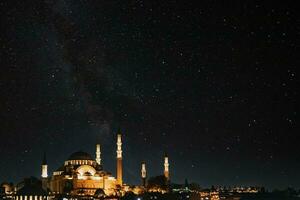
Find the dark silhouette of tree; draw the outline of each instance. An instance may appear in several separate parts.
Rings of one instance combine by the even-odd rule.
[[[148,184],[147,188],[149,189],[154,188],[158,188],[166,190],[168,189],[167,180],[165,177],[166,176],[161,175],[159,176],[157,176],[149,178],[148,183]]]
[[[136,196],[137,197],[133,192],[129,192],[125,194],[121,199],[122,200],[135,200]]]
[[[197,191],[201,190],[201,188],[199,184],[195,183],[191,183],[190,185],[189,183],[189,189],[193,190],[197,190]]]

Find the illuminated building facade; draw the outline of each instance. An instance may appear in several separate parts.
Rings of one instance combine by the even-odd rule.
[[[61,194],[68,193],[74,195],[94,195],[97,189],[103,189],[106,194],[113,194],[116,187],[116,179],[108,172],[103,170],[101,165],[98,164],[88,153],[82,152],[74,152],[65,162],[63,166],[54,171],[52,176],[49,182],[49,187],[52,192],[56,194]]]
[[[53,194],[59,194],[82,195],[94,195],[101,190],[107,195],[113,195],[117,193],[117,189],[121,189],[123,185],[122,172],[122,145],[121,134],[117,134],[117,178],[113,177],[111,173],[104,170],[101,161],[101,153],[100,144],[97,144],[96,147],[95,159],[89,154],[85,152],[79,151],[72,154],[68,158],[61,167],[54,171],[51,177],[48,177],[47,166],[45,159],[42,164],[42,175],[43,186],[46,185],[45,187],[49,189]]]

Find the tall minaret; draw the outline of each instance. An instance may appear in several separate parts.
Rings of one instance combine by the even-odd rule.
[[[47,184],[48,180],[47,182],[48,174],[48,167],[46,158],[46,154],[44,153],[43,159],[41,167],[43,168],[41,168],[42,172],[41,170],[42,185],[43,189],[47,191],[48,186]]]
[[[99,165],[101,165],[101,151],[100,144],[96,144],[96,163]]]
[[[146,185],[146,179],[147,177],[146,164],[145,162],[142,162],[141,168],[141,172],[142,184],[145,188]]]
[[[47,165],[46,154],[44,153],[42,164],[41,167],[42,165],[42,172],[41,177],[43,178],[47,178],[48,176],[48,172],[47,174],[48,169],[47,171],[48,166]]]
[[[167,154],[165,154],[164,161],[164,175],[166,178],[168,182],[170,178],[169,175],[169,160]]]
[[[120,185],[122,185],[123,182],[122,177],[122,143],[121,134],[119,130],[119,133],[117,135],[117,149],[116,154],[117,152],[117,183]]]

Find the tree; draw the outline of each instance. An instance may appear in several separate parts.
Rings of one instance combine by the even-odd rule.
[[[190,185],[189,183],[189,189],[194,190],[195,190],[199,191],[201,188],[199,184],[195,183],[191,183]]]
[[[165,176],[161,175],[159,176],[157,176],[149,178],[148,183],[148,189],[155,188],[159,188],[165,190],[167,190],[168,186],[167,183],[168,182]]]
[[[129,192],[125,194],[121,199],[122,200],[134,200],[136,196],[133,192]]]

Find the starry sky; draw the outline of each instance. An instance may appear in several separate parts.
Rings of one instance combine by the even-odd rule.
[[[206,1],[200,2],[172,0],[168,1],[142,0],[119,1],[89,0],[33,0],[29,1],[4,1],[0,3],[1,19],[0,46],[1,50],[0,147],[1,160],[0,171],[0,181],[16,182],[31,175],[39,177],[43,151],[47,154],[50,173],[61,165],[71,153],[81,150],[94,155],[95,143],[101,143],[104,168],[115,174],[116,132],[120,126],[123,134],[124,182],[131,184],[140,184],[140,162],[147,161],[148,176],[163,174],[163,156],[166,151],[170,158],[171,180],[182,184],[185,178],[204,187],[215,185],[257,185],[271,188],[300,187],[299,127],[296,122],[299,114],[296,105],[298,74],[295,67],[299,64],[299,39],[299,20],[296,16],[297,11],[294,4],[254,1],[241,1],[237,4],[220,1]]]

